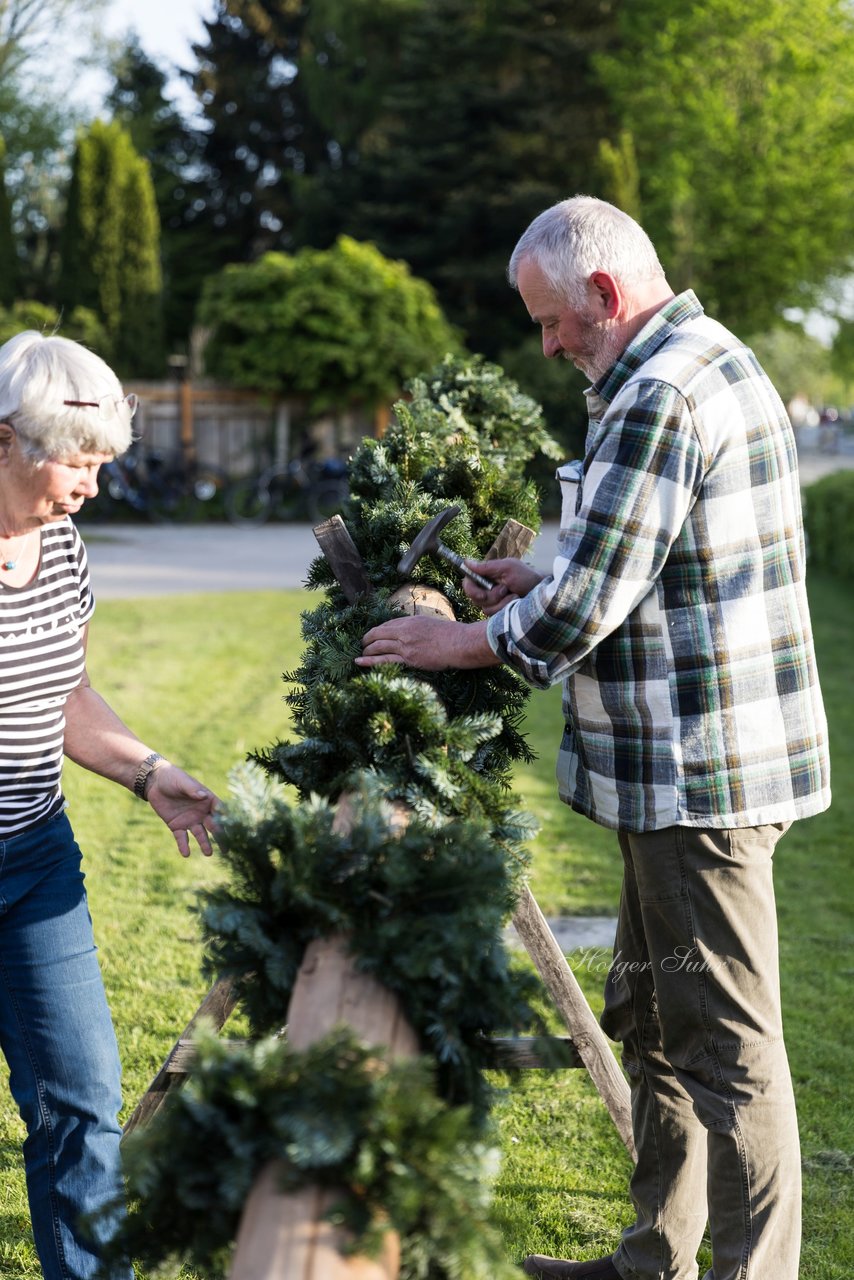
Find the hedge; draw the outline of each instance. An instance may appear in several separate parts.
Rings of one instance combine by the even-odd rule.
[[[846,580],[854,580],[854,470],[843,470],[831,474],[808,486],[804,492],[804,519],[810,568]]]

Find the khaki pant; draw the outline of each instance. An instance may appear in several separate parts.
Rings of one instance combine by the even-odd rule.
[[[709,1221],[714,1265],[704,1280],[797,1280],[800,1237],[800,1157],[794,1099],[782,1035],[772,854],[787,824],[722,831],[677,827],[651,833],[619,835],[625,870],[613,964],[607,977],[603,1030],[623,1046],[623,1062],[631,1084],[633,1125],[639,1160],[630,1186],[637,1220],[624,1234],[613,1262],[625,1280],[697,1280],[696,1254]]]

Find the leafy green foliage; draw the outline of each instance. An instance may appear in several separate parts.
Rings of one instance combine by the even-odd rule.
[[[806,332],[800,325],[782,322],[771,330],[753,337],[750,345],[786,405],[797,397],[805,397],[813,406],[834,403],[842,389],[838,378],[834,376],[832,351]]]
[[[808,545],[810,567],[844,581],[854,581],[854,471],[842,470],[825,477],[809,486],[804,493],[804,522]]]
[[[709,311],[741,333],[753,334],[771,326],[785,306],[806,305],[820,295],[828,275],[837,275],[851,256],[852,217],[849,187],[854,155],[854,15],[845,0],[771,0],[761,5],[745,5],[736,0],[715,0],[674,7],[670,0],[653,0],[642,5],[623,5],[618,9],[619,46],[597,60],[602,81],[633,140],[637,158],[642,221],[655,242],[674,288],[696,287]]]
[[[109,351],[109,343],[103,327],[94,313],[86,307],[76,307],[66,316],[50,305],[34,301],[18,300],[8,307],[0,307],[0,344],[25,329],[34,329],[46,334],[59,333],[63,336],[83,343],[91,349],[103,355]]]
[[[854,319],[848,317],[838,319],[838,329],[834,339],[831,354],[832,367],[849,390],[854,384]]]
[[[418,370],[459,344],[443,317],[429,285],[412,277],[405,264],[386,260],[372,245],[360,244],[345,235],[329,251],[302,250],[292,257],[270,252],[251,265],[232,264],[205,284],[199,311],[200,322],[214,330],[206,351],[207,368],[237,384],[276,394],[306,396],[313,410],[319,411],[359,402],[371,407],[392,399]]]
[[[117,1241],[116,1255],[154,1265],[187,1260],[206,1272],[224,1266],[244,1202],[259,1172],[275,1160],[282,1191],[295,1191],[310,1183],[337,1190],[333,1220],[356,1234],[355,1248],[371,1253],[389,1226],[401,1235],[403,1280],[435,1280],[443,1276],[473,1280],[510,1280],[516,1271],[504,1260],[501,1240],[489,1219],[488,1201],[495,1154],[480,1140],[473,1143],[466,1109],[450,1108],[436,1097],[430,1063],[423,1059],[391,1065],[341,1030],[303,1052],[294,1052],[282,1040],[266,1039],[236,1052],[204,1032],[199,1035],[197,1068],[184,1090],[172,1096],[165,1119],[133,1134],[126,1145],[130,1192],[140,1197]]]
[[[509,964],[502,935],[525,863],[521,842],[531,826],[508,806],[510,764],[530,756],[518,729],[524,687],[518,678],[496,669],[426,676],[389,666],[365,672],[353,665],[364,629],[391,613],[389,594],[404,537],[412,538],[426,519],[457,498],[463,511],[447,539],[463,554],[478,555],[476,542],[494,537],[498,515],[528,514],[534,498],[521,476],[532,451],[552,448],[537,407],[491,365],[446,361],[419,381],[381,444],[367,440],[355,458],[347,523],[374,591],[350,604],[322,564],[312,569],[312,586],[327,585],[327,600],[301,620],[306,652],[288,699],[299,741],[275,744],[236,774],[220,828],[229,881],[200,895],[207,972],[233,978],[254,1035],[281,1027],[305,951],[314,938],[343,935],[358,967],[394,992],[433,1065],[435,1093],[395,1095],[386,1114],[381,1097],[371,1098],[377,1145],[365,1155],[351,1134],[362,1113],[352,1063],[342,1105],[335,1061],[300,1062],[297,1103],[283,1081],[271,1091],[244,1056],[234,1069],[235,1094],[217,1092],[222,1071],[211,1057],[196,1067],[194,1095],[175,1103],[143,1152],[135,1183],[142,1201],[130,1247],[158,1261],[180,1244],[207,1259],[232,1236],[236,1215],[212,1239],[210,1222],[220,1213],[219,1184],[227,1183],[226,1210],[239,1205],[270,1148],[259,1156],[253,1135],[260,1130],[301,1181],[330,1179],[359,1205],[363,1227],[376,1219],[371,1179],[380,1177],[377,1206],[405,1237],[404,1275],[432,1280],[501,1275],[501,1262],[484,1254],[489,1232],[444,1214],[445,1188],[465,1187],[471,1205],[484,1203],[458,1153],[478,1150],[492,1095],[485,1077],[489,1035],[543,1024],[531,1007],[534,979]],[[190,1126],[200,1117],[219,1145],[225,1132],[240,1158],[212,1171],[206,1134]],[[473,611],[456,581],[446,588],[465,618]],[[297,785],[300,804],[289,807],[280,779]],[[439,1164],[418,1135],[445,1143]],[[406,1174],[400,1183],[383,1179],[387,1163]],[[163,1209],[173,1191],[178,1158],[182,1195]],[[419,581],[435,580],[436,569],[425,560]],[[395,1135],[406,1141],[408,1165],[397,1154]],[[348,822],[335,824],[346,793]],[[394,811],[394,800],[406,803],[406,822]]]
[[[490,1096],[483,1079],[486,1034],[531,1025],[530,980],[510,971],[501,938],[504,919],[513,911],[514,888],[523,867],[476,822],[414,817],[403,832],[394,836],[384,780],[368,775],[352,780],[353,828],[344,835],[333,829],[334,808],[316,797],[291,809],[282,790],[254,766],[248,765],[233,777],[233,797],[223,820],[223,855],[230,870],[230,884],[203,893],[201,910],[210,974],[235,977],[254,1032],[263,1034],[280,1028],[306,945],[314,938],[344,933],[361,970],[371,973],[398,995],[408,1019],[437,1063],[438,1090],[450,1103],[472,1105],[481,1120]]]

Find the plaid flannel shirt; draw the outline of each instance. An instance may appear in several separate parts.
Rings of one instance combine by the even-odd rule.
[[[561,799],[607,827],[639,832],[675,825],[722,828],[785,822],[822,811],[830,801],[826,725],[816,669],[804,579],[805,560],[795,442],[784,406],[751,351],[705,313],[690,290],[672,300],[651,319],[600,383],[586,392],[590,421],[580,485],[572,486],[568,467],[557,473],[573,496],[565,501],[553,573],[527,596],[490,618],[487,636],[495,653],[538,688],[564,679],[565,731],[557,766]]]

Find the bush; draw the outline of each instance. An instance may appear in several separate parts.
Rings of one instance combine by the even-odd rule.
[[[844,470],[829,475],[809,486],[804,492],[804,517],[810,567],[846,580],[854,580],[854,471]]]
[[[90,310],[81,306],[75,307],[68,316],[61,315],[53,306],[36,301],[17,300],[8,308],[0,306],[0,345],[25,330],[36,330],[48,336],[57,333],[64,337],[79,341],[103,357],[109,356],[107,336],[97,316]]]
[[[370,408],[392,400],[410,378],[448,352],[460,349],[459,337],[443,316],[430,285],[412,276],[405,264],[384,258],[375,247],[343,236],[328,250],[303,249],[293,256],[271,251],[251,264],[232,264],[205,283],[198,314],[201,325],[212,330],[204,356],[207,370],[234,384],[277,395],[308,397],[311,412],[324,412],[359,403]]]

